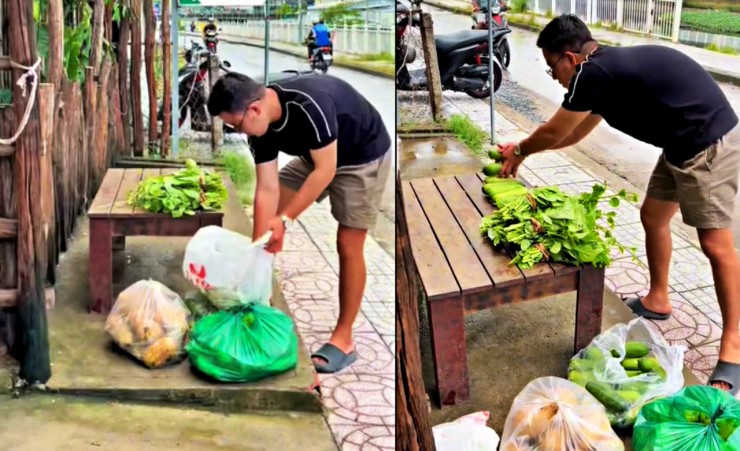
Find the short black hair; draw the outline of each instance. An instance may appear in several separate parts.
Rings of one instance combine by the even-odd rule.
[[[581,19],[574,15],[569,14],[565,14],[555,18],[545,26],[540,33],[536,43],[537,47],[552,53],[574,52],[578,52],[586,42],[594,41],[594,40],[588,27]]]
[[[229,113],[233,114],[242,111],[251,103],[264,97],[265,91],[265,86],[258,82],[243,74],[233,72],[229,72],[218,79],[212,88],[208,101],[208,111],[213,116],[217,116],[222,113]]]

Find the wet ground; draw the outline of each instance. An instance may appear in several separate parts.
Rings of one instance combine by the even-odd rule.
[[[547,68],[540,51],[536,46],[537,33],[514,28],[509,35],[512,56],[508,77],[494,98],[495,102],[508,106],[529,122],[530,130],[544,122],[554,113],[562,102],[566,91],[545,72]],[[644,192],[647,188],[650,175],[656,163],[661,151],[657,148],[634,139],[602,123],[585,139],[579,144],[579,148],[590,160],[589,166],[600,166]],[[431,7],[425,5],[424,9],[432,13],[436,30],[442,30],[446,33],[469,29],[472,24],[472,18]],[[720,82],[720,87],[735,110],[740,112],[740,87]],[[735,246],[740,249],[740,208],[736,208],[734,226]],[[735,200],[740,205],[740,192]]]
[[[467,148],[454,138],[424,138],[422,139],[409,139],[403,140],[400,150],[400,170],[402,179],[406,180],[414,178],[442,176],[477,172],[481,166],[480,160],[469,152]]]

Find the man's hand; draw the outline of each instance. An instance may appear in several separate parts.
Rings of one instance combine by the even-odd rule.
[[[272,233],[270,239],[265,247],[268,252],[276,254],[282,251],[285,232],[285,227],[282,219],[276,216],[269,220],[267,224],[267,230]]]
[[[499,176],[502,177],[507,177],[510,175],[516,177],[518,172],[518,168],[525,159],[525,155],[516,156],[514,153],[518,145],[517,143],[506,143],[508,144],[498,145],[502,155],[502,167]]]

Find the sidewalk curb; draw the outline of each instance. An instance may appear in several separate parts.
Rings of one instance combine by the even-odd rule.
[[[345,68],[370,75],[391,79],[395,78],[392,75],[382,72],[350,64],[335,60],[333,65]],[[264,48],[264,45],[260,45],[255,42],[248,42],[253,38],[236,37],[238,36],[221,35],[220,39],[226,42],[258,48]],[[278,47],[270,46],[270,50],[287,55],[305,58],[305,53],[282,48]],[[201,36],[197,34],[183,33],[188,36]]]
[[[736,86],[740,86],[740,74],[730,73],[717,68],[712,67],[702,66],[717,82],[732,84]],[[541,26],[518,23],[510,20],[508,23],[512,27],[534,32],[539,32],[544,28]],[[424,3],[433,7],[457,14],[460,14],[459,9],[434,1],[424,0]],[[618,43],[610,43],[613,44],[622,45]]]

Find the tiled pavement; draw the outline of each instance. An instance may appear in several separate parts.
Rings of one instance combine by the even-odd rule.
[[[334,375],[320,375],[322,397],[329,413],[328,423],[341,450],[393,450],[395,443],[395,266],[394,257],[385,252],[372,237],[368,236],[365,251],[368,275],[365,295],[360,313],[354,325],[354,335],[358,360],[350,367]],[[299,329],[310,351],[316,351],[329,337],[338,315],[338,257],[335,245],[337,224],[331,215],[327,203],[315,204],[299,218],[296,225],[287,233],[284,250],[276,259],[276,266],[284,295],[294,315]]]
[[[685,364],[702,382],[706,382],[717,361],[722,322],[709,263],[699,248],[674,231],[673,236],[673,255],[669,278],[670,295],[674,312],[670,320],[653,322],[671,344],[687,346],[688,351],[685,355]],[[649,286],[649,276],[645,254],[644,235],[640,222],[638,206],[623,202],[617,209],[615,235],[624,245],[637,247],[638,262],[634,262],[630,256],[615,254],[613,264],[606,272],[606,286],[623,298],[647,293]],[[546,152],[527,158],[519,175],[532,185],[558,185],[565,191],[572,194],[590,190],[593,184],[603,182],[569,158],[566,152]],[[476,100],[461,94],[445,93],[445,115],[465,114],[485,130],[490,128],[490,118],[487,101]],[[497,111],[495,121],[497,142],[519,141],[529,135]],[[613,209],[606,204],[604,212]]]

